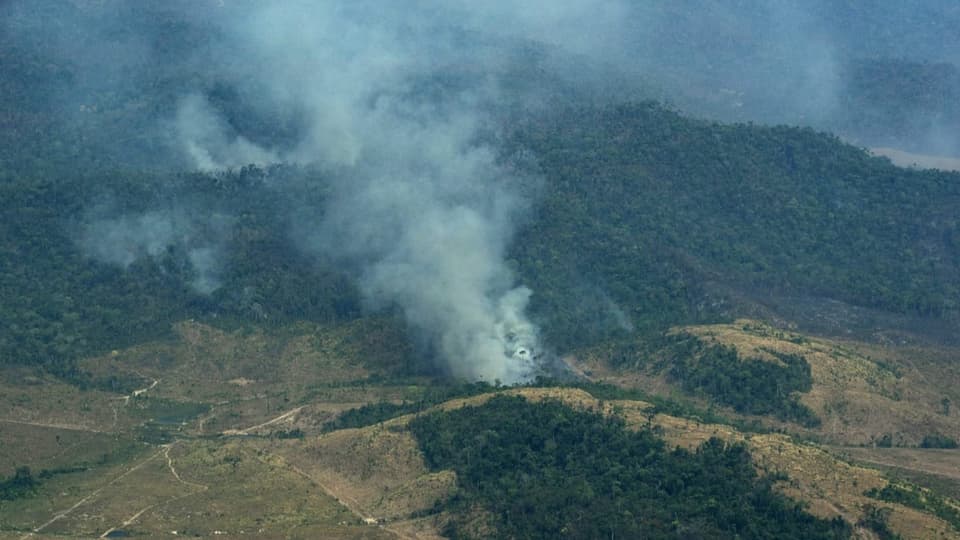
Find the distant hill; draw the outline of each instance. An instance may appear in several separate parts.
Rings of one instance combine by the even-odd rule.
[[[558,342],[572,345],[598,331],[615,333],[631,327],[660,326],[664,323],[722,317],[738,312],[734,299],[790,296],[827,298],[884,311],[950,320],[957,318],[960,237],[951,211],[960,200],[960,174],[902,169],[829,135],[801,128],[728,125],[686,118],[651,102],[595,109],[569,109],[551,118],[535,120],[518,129],[514,144],[532,148],[546,179],[545,195],[535,217],[520,235],[512,252],[523,276],[536,289],[535,306],[550,323],[547,328]]]
[[[650,102],[615,106],[568,108],[553,115],[533,117],[515,126],[504,151],[529,151],[543,180],[542,192],[511,248],[511,261],[522,281],[534,290],[533,307],[551,343],[561,351],[636,331],[659,331],[671,325],[724,320],[751,311],[756,299],[794,297],[830,299],[883,312],[953,323],[960,307],[960,232],[952,211],[960,202],[960,174],[902,169],[835,138],[809,129],[726,124],[690,119]],[[8,175],[3,186],[3,259],[4,317],[12,331],[4,340],[5,362],[56,363],[55,358],[96,350],[97,335],[152,335],[179,317],[229,312],[242,317],[297,318],[353,317],[360,313],[356,294],[336,269],[302,256],[288,239],[290,197],[323,202],[323,172],[281,167],[266,172],[255,169],[212,175],[125,172],[57,174],[42,178]],[[194,278],[184,252],[171,251],[123,270],[86,259],[70,226],[89,218],[89,208],[105,198],[128,211],[180,205],[213,209],[241,218],[242,233],[233,234],[225,245],[229,262],[223,288],[208,298],[189,289]],[[318,189],[311,193],[280,193],[272,189],[283,177],[302,178],[307,174]],[[310,300],[302,297],[304,279],[312,283]]]

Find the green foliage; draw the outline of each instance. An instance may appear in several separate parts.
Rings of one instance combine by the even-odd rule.
[[[0,337],[0,363],[39,365],[79,385],[123,392],[132,381],[96,380],[76,369],[74,361],[79,357],[167,336],[172,323],[192,316],[224,325],[235,319],[267,324],[303,319],[325,322],[352,318],[359,314],[359,299],[354,285],[343,273],[305,257],[289,242],[290,217],[280,194],[266,185],[267,174],[273,182],[303,180],[311,172],[296,168],[277,167],[267,171],[251,168],[215,175],[188,175],[100,173],[95,194],[89,191],[94,180],[79,172],[75,177],[42,180],[20,179],[0,184],[0,252],[9,254],[0,259],[0,322],[6,330]],[[211,297],[190,290],[191,271],[186,252],[174,249],[153,257],[141,257],[125,269],[93,260],[83,252],[74,233],[88,208],[107,196],[118,209],[133,213],[151,208],[198,207],[235,217],[233,234],[226,240],[223,285]],[[318,193],[295,194],[303,201],[322,196]]]
[[[17,467],[13,476],[0,482],[0,500],[12,500],[27,496],[32,493],[39,482],[34,478],[29,467]]]
[[[542,200],[510,252],[523,279],[535,292],[531,306],[545,323],[548,340],[562,348],[580,346],[633,330],[642,331],[682,322],[713,321],[735,314],[736,306],[726,291],[735,290],[739,298],[782,296],[823,297],[872,308],[924,317],[956,317],[960,304],[960,230],[952,212],[960,201],[960,181],[955,173],[903,170],[833,137],[810,129],[721,124],[685,118],[651,102],[600,108],[571,108],[518,126],[511,145],[532,150],[546,180]]]
[[[570,408],[558,402],[531,403],[519,397],[497,396],[483,405],[420,416],[409,424],[432,470],[454,469],[460,482],[460,492],[449,504],[452,508],[469,509],[478,504],[490,512],[499,538],[654,538],[705,537],[848,538],[851,530],[842,520],[824,521],[805,513],[799,505],[772,491],[770,481],[758,478],[745,447],[712,439],[693,452],[682,449],[670,450],[649,431],[626,431],[622,419]],[[471,535],[465,523],[455,517],[445,532],[455,539]]]
[[[151,445],[162,445],[169,444],[174,441],[174,435],[171,431],[170,426],[154,422],[147,422],[137,427],[136,436],[138,441],[144,443]]]
[[[0,480],[0,501],[7,500],[13,500],[33,495],[43,480],[49,479],[57,475],[86,471],[89,467],[82,466],[62,467],[41,470],[39,474],[34,475],[29,467],[25,466],[17,468],[13,476],[4,480]]]
[[[889,433],[883,433],[880,437],[875,439],[874,442],[875,446],[879,448],[890,448],[894,446],[893,434]]]
[[[273,438],[282,439],[304,439],[305,433],[299,428],[295,428],[290,430],[284,430],[271,432],[270,436]]]
[[[132,415],[162,425],[181,425],[209,411],[210,406],[205,403],[177,401],[170,399],[141,395],[131,399],[130,408]]]
[[[583,106],[566,99],[566,106],[537,117],[512,114],[501,156],[529,155],[534,158],[515,165],[544,179],[508,255],[508,263],[535,293],[530,305],[547,341],[560,352],[638,333],[654,336],[670,325],[726,320],[738,313],[733,299],[790,295],[828,298],[893,312],[948,319],[960,316],[960,232],[953,210],[960,202],[960,185],[955,174],[901,170],[831,136],[807,129],[721,124],[690,119],[650,102],[601,107]],[[143,70],[151,80],[128,85],[145,91],[113,92],[40,38],[0,34],[0,115],[11,129],[0,130],[0,352],[0,363],[36,364],[79,384],[93,384],[76,367],[75,358],[169,335],[170,323],[190,317],[226,324],[237,321],[268,324],[300,319],[330,322],[359,316],[361,303],[353,277],[326,261],[304,256],[289,238],[295,223],[323,218],[297,209],[323,209],[331,174],[294,167],[246,168],[221,174],[181,174],[155,169],[156,157],[170,154],[155,127],[187,92],[200,92],[245,138],[275,146],[294,143],[302,128],[295,118],[273,118],[247,103],[239,90],[178,60],[206,50],[222,36],[206,22],[180,19],[174,10],[124,6],[123,20],[149,31],[157,70]],[[125,268],[93,261],[77,245],[76,232],[92,210],[106,201],[115,214],[170,208],[222,214],[233,220],[224,251],[223,287],[209,296],[190,289],[193,270],[182,247],[139,259]],[[870,100],[871,82],[891,68],[910,82],[875,98],[884,107],[910,94],[902,89],[936,82],[920,107],[929,111],[956,102],[943,93],[957,77],[942,66],[866,65],[864,80],[850,99]],[[77,45],[108,39],[122,48],[137,32],[85,19],[98,16],[66,2],[51,2],[57,9],[23,7],[18,25],[43,20],[64,30]],[[63,116],[56,98],[68,91],[85,112]],[[98,27],[105,35],[83,34]]]
[[[956,440],[943,434],[935,433],[936,434],[925,435],[920,445],[923,448],[953,449],[958,448],[958,444]]]
[[[672,358],[669,375],[687,391],[704,393],[742,413],[757,414],[772,414],[783,420],[795,421],[809,427],[819,425],[819,420],[811,410],[799,401],[797,393],[810,391],[812,384],[810,366],[802,356],[770,353],[778,358],[779,363],[757,359],[742,359],[734,347],[719,345],[706,346],[698,338],[691,336],[678,336],[670,350]]]
[[[186,402],[142,395],[130,399],[129,410],[133,416],[145,421],[137,429],[137,439],[142,442],[155,445],[168,444],[173,440],[181,426],[200,415],[209,411],[210,407],[207,403]]]
[[[882,489],[871,489],[864,494],[879,500],[896,503],[925,512],[933,514],[949,523],[955,530],[960,531],[960,512],[955,505],[931,491],[923,490],[915,486],[910,486],[894,483],[890,483]]]
[[[417,411],[416,404],[412,404],[405,401],[399,404],[391,402],[380,402],[372,403],[348,410],[342,413],[333,420],[326,422],[321,429],[325,432],[334,431],[342,429],[366,427],[383,421]]]
[[[857,523],[860,525],[874,532],[880,540],[901,540],[901,537],[889,529],[888,521],[891,510],[888,508],[880,507],[870,504],[864,506],[864,517]]]
[[[131,394],[135,390],[149,386],[150,380],[136,374],[130,373],[113,373],[108,375],[94,376],[85,372],[79,372],[70,379],[78,387],[83,390],[88,390],[92,389],[127,395]]]

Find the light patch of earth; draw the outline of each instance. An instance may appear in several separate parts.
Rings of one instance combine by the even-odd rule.
[[[895,165],[906,168],[929,169],[938,169],[948,171],[960,171],[960,158],[945,156],[937,156],[913,153],[893,148],[885,147],[870,148],[870,152],[875,155],[886,157]]]
[[[856,460],[878,465],[902,468],[948,478],[960,482],[960,452],[954,449],[889,448],[853,447],[836,447],[835,451]]]

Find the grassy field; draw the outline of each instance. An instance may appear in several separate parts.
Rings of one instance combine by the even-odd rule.
[[[839,445],[872,445],[886,436],[894,446],[918,446],[926,435],[940,434],[960,438],[960,413],[950,410],[949,404],[960,401],[960,389],[952,382],[960,379],[960,371],[950,359],[956,357],[957,351],[940,347],[896,347],[860,342],[821,338],[787,331],[754,320],[739,320],[734,323],[675,328],[673,332],[693,335],[708,345],[719,344],[735,348],[740,357],[778,362],[777,354],[802,356],[811,367],[812,389],[800,395],[800,401],[812,410],[822,422],[818,428],[808,429],[778,421],[773,418],[742,415],[696,396],[685,396],[705,407],[713,407],[732,418],[761,422],[772,429],[785,430],[810,438]],[[608,348],[598,347],[567,358],[568,362],[595,381],[642,389],[650,393],[667,396],[683,394],[679,387],[671,383],[657,363],[656,350],[648,358],[626,363],[625,367],[614,367],[610,360],[613,353]]]
[[[362,358],[371,351],[351,338],[364,327],[331,328],[298,325],[280,330],[220,330],[191,321],[177,325],[177,339],[140,345],[83,362],[91,376],[125,381],[117,391],[79,388],[14,369],[0,375],[0,399],[8,414],[0,420],[0,472],[9,477],[18,466],[29,466],[40,482],[28,496],[0,503],[0,538],[89,537],[124,535],[250,536],[304,538],[437,538],[447,516],[432,509],[457,492],[457,475],[451,471],[430,472],[406,423],[414,416],[402,416],[361,428],[325,432],[322,425],[347,409],[378,401],[416,401],[436,380],[397,376]],[[784,433],[746,433],[727,425],[667,414],[646,402],[629,399],[600,399],[580,388],[500,389],[532,400],[557,399],[571,406],[621,415],[629,428],[654,428],[669,444],[692,448],[712,437],[746,443],[761,474],[786,473],[778,488],[821,517],[841,516],[855,524],[871,505],[889,509],[889,527],[906,537],[960,538],[949,524],[927,513],[865,496],[867,490],[886,486],[891,471],[900,470],[918,484],[948,486],[959,464],[956,451],[830,447],[800,441]],[[815,387],[802,399],[826,419],[821,432],[794,431],[806,438],[859,442],[883,430],[899,430],[906,442],[932,428],[954,434],[956,417],[938,413],[936,396],[952,391],[942,379],[951,369],[944,350],[940,356],[794,335],[742,320],[736,324],[684,328],[686,332],[762,357],[772,351],[802,354],[811,364]],[[567,360],[592,379],[639,387],[661,396],[679,395],[666,380],[633,371],[612,369],[597,351]],[[830,397],[838,392],[880,409],[868,417],[858,416],[859,405],[829,409]],[[450,409],[480,404],[494,395],[489,393],[439,403],[435,408]],[[885,471],[850,462],[887,466]],[[797,426],[771,423],[789,431]]]

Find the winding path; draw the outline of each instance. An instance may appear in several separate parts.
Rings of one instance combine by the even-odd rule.
[[[104,538],[108,537],[110,533],[128,526],[137,520],[141,515],[150,510],[159,506],[165,505],[189,496],[208,490],[210,486],[184,480],[178,473],[173,465],[173,461],[170,455],[170,451],[177,443],[177,442],[164,446],[163,454],[166,459],[168,468],[176,480],[182,484],[194,488],[198,488],[198,490],[187,493],[159,502],[149,505],[135,513],[130,517],[125,520],[119,525],[110,528],[101,534],[99,538]]]
[[[110,481],[81,499],[69,508],[57,513],[48,521],[35,528],[30,532],[20,538],[22,540],[29,538],[45,529],[54,523],[62,519],[100,493],[104,490],[145,465],[163,453],[166,449],[162,448],[145,459],[114,478]]]

